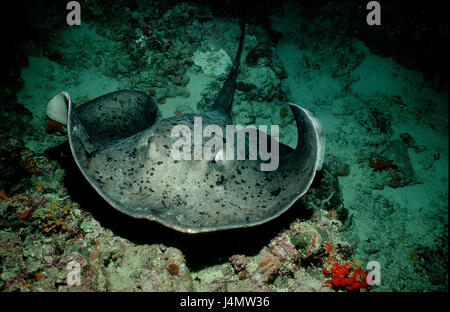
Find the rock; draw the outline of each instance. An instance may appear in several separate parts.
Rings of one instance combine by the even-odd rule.
[[[328,167],[331,173],[337,176],[347,176],[350,174],[350,170],[349,165],[342,160],[336,156],[332,154],[328,154],[325,158],[325,160],[324,160]]]
[[[22,141],[12,138],[5,134],[0,134],[0,169],[1,173],[0,184],[0,189],[7,193],[11,192],[11,188],[15,185],[22,179],[30,175],[24,167],[21,160],[22,158],[22,153],[27,150],[24,146]]]
[[[264,66],[269,65],[271,57],[272,57],[272,52],[271,48],[267,45],[263,43],[258,43],[255,47],[250,50],[246,56],[245,60],[248,66],[253,67],[260,67]]]
[[[306,249],[313,239],[313,234],[312,234],[308,232],[298,232],[298,233],[294,235],[291,239],[292,244],[299,250],[306,250]]]
[[[381,153],[382,157],[391,161],[397,166],[397,169],[389,169],[387,172],[387,176],[386,181],[387,185],[394,188],[401,187],[412,184],[416,183],[415,173],[412,166],[410,162],[408,151],[408,145],[404,143],[404,141],[400,139],[392,141],[385,151]]]
[[[249,257],[248,257],[244,255],[232,255],[229,260],[235,272],[238,273],[246,269],[246,267],[250,260]]]
[[[232,61],[229,55],[222,49],[216,51],[212,50],[204,52],[198,50],[194,52],[193,59],[194,64],[200,67],[204,74],[213,77],[217,77],[225,75],[228,68],[232,65]]]
[[[368,254],[374,254],[378,252],[379,252],[380,248],[373,242],[369,241],[365,240],[367,241],[362,241],[359,245],[360,249],[361,247],[363,251]]]
[[[270,101],[280,93],[281,87],[281,83],[274,73],[271,68],[267,67],[260,67],[256,68],[248,68],[249,76],[244,82],[256,85],[258,100],[263,101],[263,100]]]
[[[319,208],[327,210],[334,210],[337,214],[340,221],[344,223],[348,216],[348,211],[343,204],[342,195],[337,176],[332,173],[325,162],[321,171],[319,171],[310,189],[300,200],[306,207]]]

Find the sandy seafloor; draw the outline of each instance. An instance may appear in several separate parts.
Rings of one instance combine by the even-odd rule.
[[[285,77],[279,80],[268,66],[252,67],[245,64],[245,56],[256,43],[267,38],[261,27],[249,25],[239,81],[255,84],[261,97],[251,101],[241,89],[236,92],[233,114],[235,123],[279,124],[282,129],[281,141],[295,147],[296,129],[291,115],[285,118],[278,113],[287,102],[295,103],[313,112],[321,122],[326,134],[326,156],[332,155],[348,165],[348,175],[338,176],[343,203],[350,216],[338,229],[342,240],[355,247],[353,257],[364,263],[374,260],[381,264],[382,280],[372,291],[431,291],[448,290],[448,251],[443,249],[447,243],[448,207],[448,91],[440,89],[421,72],[407,68],[388,57],[375,54],[361,41],[354,38],[335,36],[333,20],[323,20],[318,17],[308,20],[301,20],[302,12],[288,5],[281,13],[271,16],[272,28],[284,35],[272,49],[278,66],[285,69]],[[67,140],[64,134],[48,134],[45,130],[45,111],[47,102],[61,90],[67,91],[75,102],[85,102],[105,93],[124,88],[135,88],[147,91],[154,86],[147,82],[158,75],[153,72],[151,48],[144,54],[143,66],[130,69],[129,52],[117,38],[121,25],[95,23],[84,20],[80,27],[62,27],[54,31],[54,38],[46,49],[57,51],[60,61],[51,60],[42,54],[42,50],[29,46],[28,66],[22,69],[23,88],[17,95],[18,99],[33,115],[32,126],[34,131],[24,137],[25,146],[35,153],[42,153],[47,149]],[[171,83],[172,91],[163,93],[164,87],[156,88],[155,97],[165,98],[160,105],[160,118],[170,117],[176,112],[196,112],[203,92],[216,77],[208,75],[190,62],[185,62],[185,74],[189,79],[181,91]],[[392,188],[387,182],[389,170],[373,171],[368,162],[382,154],[392,141],[399,140],[405,132],[415,141],[403,150],[412,167],[407,185]],[[203,31],[201,38],[210,44],[216,52],[223,46],[232,59],[237,46],[238,26],[233,19],[217,18],[198,25],[216,31]],[[198,269],[189,268],[190,259],[186,255],[187,266],[180,269],[194,280],[194,290],[241,290],[241,288],[220,288],[221,280],[227,279],[219,269],[224,263],[219,261]],[[115,269],[105,269],[118,275],[115,279],[105,274],[109,287],[89,286],[93,290],[133,290],[132,281],[140,278],[121,277],[120,265]],[[272,281],[268,289],[273,291],[294,290],[327,290],[327,287],[297,287]],[[3,286],[6,291],[9,279],[19,272],[3,267]],[[54,290],[66,290],[50,281],[33,289]],[[385,122],[379,129],[374,122],[374,107]],[[111,241],[115,238],[128,239],[123,233],[115,234],[113,230],[108,236]],[[147,290],[166,290],[146,285],[137,288]],[[42,264],[40,276],[51,276]],[[191,51],[207,44],[190,45]],[[283,91],[285,98],[271,94]],[[214,286],[199,285],[199,279]],[[140,12],[131,12],[138,20]],[[192,51],[183,56],[191,59]],[[251,290],[252,285],[245,285],[244,289]],[[3,229],[3,235],[11,230]],[[176,57],[183,58],[181,51]],[[179,14],[175,8],[172,14]],[[142,38],[142,31],[136,29]],[[81,204],[77,209],[84,210]]]

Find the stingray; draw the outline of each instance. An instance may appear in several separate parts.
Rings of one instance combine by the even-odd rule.
[[[289,104],[295,118],[298,135],[297,145],[294,149],[268,136],[271,148],[279,147],[279,164],[276,170],[263,171],[260,166],[268,160],[256,159],[225,159],[216,156],[225,154],[224,150],[214,151],[213,156],[198,160],[176,160],[171,153],[172,146],[180,138],[172,137],[172,129],[179,124],[193,130],[195,117],[201,117],[203,130],[207,125],[216,125],[223,129],[223,136],[218,138],[224,142],[231,140],[226,134],[225,126],[233,124],[230,114],[245,34],[245,24],[241,23],[239,47],[230,71],[210,110],[202,114],[185,114],[168,118],[155,123],[158,106],[154,99],[144,92],[133,90],[122,90],[109,93],[77,106],[72,103],[68,94],[63,91],[48,103],[47,115],[50,119],[66,124],[71,151],[78,167],[88,182],[106,202],[119,211],[134,218],[142,218],[158,222],[168,227],[182,232],[197,233],[253,226],[264,223],[280,215],[307,192],[317,171],[322,167],[324,151],[324,134],[320,122],[307,110],[295,104]],[[245,136],[247,144],[244,151],[248,155],[250,144],[248,131]],[[196,149],[192,142],[192,150]]]

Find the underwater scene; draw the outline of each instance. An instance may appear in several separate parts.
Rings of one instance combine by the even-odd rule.
[[[0,61],[0,292],[15,292],[448,292],[448,22],[444,5],[433,1],[416,5],[382,1],[247,1],[101,0],[57,1],[46,0],[9,3],[1,28],[5,54]]]

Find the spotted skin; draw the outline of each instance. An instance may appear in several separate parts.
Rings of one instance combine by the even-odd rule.
[[[133,217],[153,220],[179,231],[195,233],[251,226],[263,223],[281,214],[309,189],[316,171],[321,167],[320,159],[323,154],[323,134],[319,122],[307,111],[294,104],[290,106],[297,122],[298,134],[297,148],[294,150],[279,142],[282,153],[278,169],[273,171],[261,171],[261,160],[217,160],[213,159],[191,160],[176,160],[172,157],[171,148],[178,137],[171,137],[171,131],[175,125],[185,125],[194,133],[194,117],[202,117],[203,128],[210,124],[222,127],[223,140],[225,148],[227,140],[225,126],[232,124],[230,113],[234,84],[228,80],[224,87],[233,89],[220,91],[218,102],[209,112],[199,115],[189,114],[171,117],[155,123],[157,104],[151,97],[141,91],[127,90],[112,92],[76,107],[71,102],[69,106],[68,130],[70,146],[76,163],[87,180],[107,202],[120,211]],[[230,77],[235,81],[239,66],[234,66]],[[196,142],[191,138],[191,152]],[[202,148],[209,139],[203,137]],[[243,36],[241,36],[240,51],[242,47]]]

